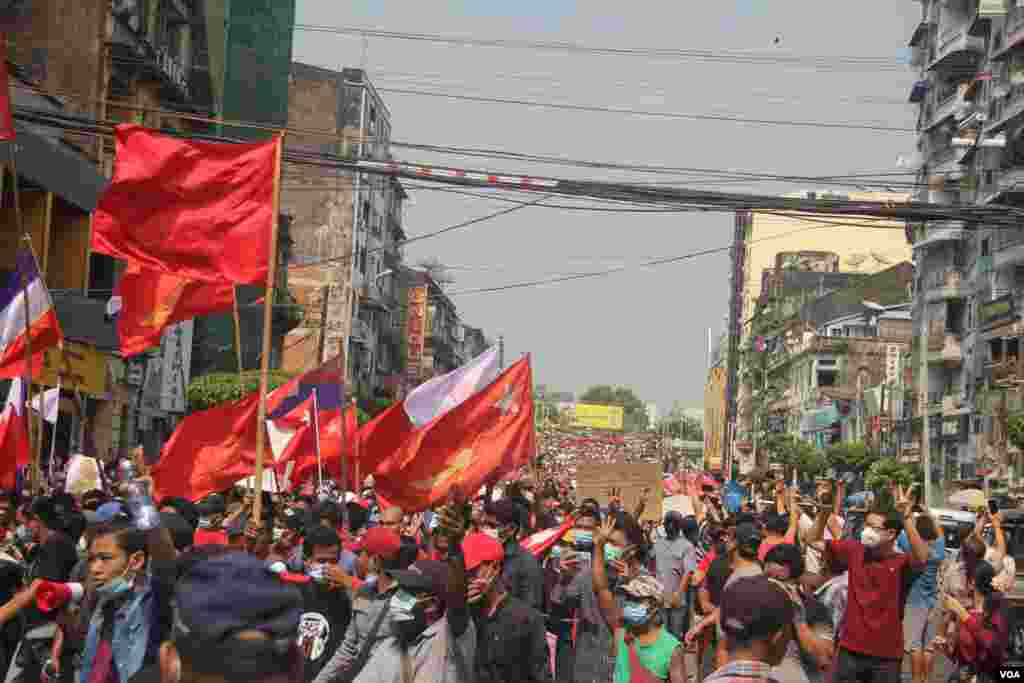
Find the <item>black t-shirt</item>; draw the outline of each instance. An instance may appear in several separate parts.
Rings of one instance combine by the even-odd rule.
[[[79,559],[77,551],[74,544],[69,537],[59,532],[52,532],[51,536],[45,543],[38,547],[31,560],[27,577],[27,584],[36,579],[42,579],[55,582],[68,582],[72,572]],[[42,614],[33,603],[23,611],[26,621],[26,627],[30,629],[53,621],[57,612],[48,615]]]
[[[342,589],[332,590],[321,584],[313,582],[302,585],[304,609],[299,626],[299,644],[305,656],[304,679],[307,683],[313,680],[333,655],[341,643],[351,617],[351,603],[346,591]]]

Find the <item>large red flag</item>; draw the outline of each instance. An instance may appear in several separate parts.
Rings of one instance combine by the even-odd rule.
[[[265,282],[269,259],[270,237],[273,224],[274,187],[280,138],[255,144],[216,143],[173,137],[135,125],[122,124],[116,127],[116,165],[112,183],[102,197],[93,218],[92,250],[190,280],[260,284]]]
[[[160,460],[151,470],[157,500],[168,497],[182,497],[195,501],[215,492],[223,491],[241,480],[254,474],[256,447],[258,439],[257,422],[259,394],[255,392],[238,401],[219,405],[207,410],[187,416],[179,425],[163,448]]]
[[[204,315],[232,309],[235,285],[228,283],[216,283],[186,280],[176,276],[152,270],[144,269],[133,263],[129,263],[116,288],[114,294],[121,297],[121,306],[117,322],[121,351],[123,357],[130,357],[159,345],[163,330],[171,324]]]
[[[360,437],[355,407],[350,407],[345,412],[344,439],[342,435],[342,418],[339,411],[320,411],[319,421],[321,460],[323,465],[325,476],[340,482],[342,478],[342,457],[349,458],[347,466],[349,483],[345,486],[346,490],[358,490],[354,485],[353,440]],[[303,482],[317,473],[316,442],[316,432],[314,424],[310,423],[302,428],[289,446],[289,450],[278,462],[278,471],[286,471],[288,460],[294,460],[295,464],[291,475],[291,482]],[[295,444],[294,450],[290,447]]]
[[[6,59],[7,51],[7,41],[6,34],[0,32],[0,141],[7,141],[15,139],[15,133],[13,122],[10,94],[9,72]]]
[[[375,473],[376,486],[384,496],[407,511],[419,511],[444,500],[456,486],[463,492],[477,491],[489,478],[527,461],[531,453],[534,441],[534,411],[532,399],[532,373],[528,357],[511,366],[489,385],[425,426],[416,430],[395,454],[380,465]]]

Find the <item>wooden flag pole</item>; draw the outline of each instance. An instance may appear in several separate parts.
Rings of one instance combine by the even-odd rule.
[[[236,355],[236,359],[239,379],[240,399],[244,394],[243,372],[244,372],[242,347],[241,338],[239,306],[236,285],[233,289],[233,308],[234,336]]]
[[[345,388],[344,383],[347,366],[347,362],[344,357],[344,350],[345,341],[342,339],[340,352],[341,360],[341,420],[339,432],[340,436],[341,478],[342,507],[341,511],[343,528],[346,535],[350,533],[348,509],[345,495],[348,490],[348,479],[347,458],[345,454],[346,434]]]
[[[254,497],[253,517],[257,526],[262,522],[262,489],[266,435],[266,400],[268,391],[274,290],[276,278],[278,230],[279,224],[281,165],[284,136],[283,130],[278,137],[275,155],[273,182],[272,220],[264,308],[262,350],[260,370],[260,380],[255,471],[255,484],[258,493]]]
[[[358,431],[351,437],[355,485],[355,492],[357,496],[361,495],[363,484],[361,476]],[[358,428],[358,414],[357,401],[353,398],[352,408],[354,415],[354,421]]]

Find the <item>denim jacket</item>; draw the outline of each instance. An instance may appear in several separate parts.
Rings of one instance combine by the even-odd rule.
[[[114,612],[115,623],[112,638],[113,661],[120,681],[127,681],[145,666],[148,657],[163,638],[170,626],[169,603],[173,584],[161,580],[155,575],[147,574],[140,578],[131,594]],[[89,624],[79,682],[88,683],[100,640],[104,620],[103,607],[107,599],[102,597],[93,611]]]

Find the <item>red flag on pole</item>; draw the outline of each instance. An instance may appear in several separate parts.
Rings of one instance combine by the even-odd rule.
[[[123,357],[130,357],[160,344],[160,339],[164,329],[174,323],[217,312],[231,310],[233,302],[234,285],[230,283],[216,283],[186,280],[173,275],[141,268],[137,264],[129,263],[115,289],[114,296],[120,296],[121,306],[117,322],[121,350]]]
[[[187,416],[179,425],[163,448],[160,460],[151,470],[156,498],[183,497],[193,501],[198,500],[212,493],[225,490],[241,480],[253,475],[255,468],[255,455],[258,435],[257,420],[260,393],[256,392],[238,401],[219,405],[207,410]]]
[[[280,139],[252,144],[217,143],[178,138],[134,125],[119,125],[116,129],[116,165],[112,183],[102,197],[94,215],[92,250],[190,280],[260,284],[266,281],[273,224],[276,156]]]
[[[456,486],[463,491],[476,491],[489,479],[527,461],[534,443],[534,411],[532,397],[532,375],[529,356],[510,367],[490,384],[457,406],[414,432],[395,454],[381,465],[374,474],[377,488],[384,496],[407,511],[419,511],[444,500]]]

